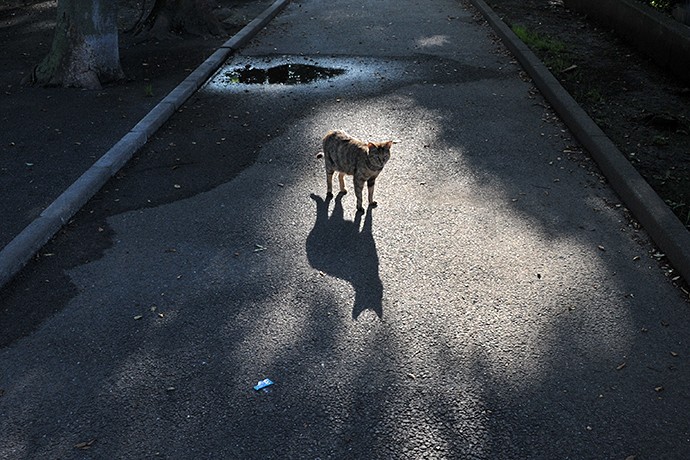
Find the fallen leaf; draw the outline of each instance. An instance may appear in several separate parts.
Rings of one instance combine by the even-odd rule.
[[[674,351],[670,352],[671,356],[676,357],[680,356],[679,355],[677,352],[672,352]]]
[[[143,315],[137,315],[132,319],[137,320],[139,320],[143,318]]]
[[[597,246],[599,250],[604,251],[606,251],[605,247],[603,245],[599,245]]]
[[[411,373],[406,373],[407,377],[413,380],[417,379],[415,375]]]
[[[77,443],[74,447],[79,449],[83,449],[85,450],[90,448],[96,440],[94,439],[92,439],[92,440],[84,442]]]
[[[655,387],[655,391],[659,393],[660,392],[664,391],[664,387],[662,386],[657,386],[659,387]]]
[[[627,364],[625,362],[620,364],[619,364],[616,369],[617,370],[621,370],[626,367]]]

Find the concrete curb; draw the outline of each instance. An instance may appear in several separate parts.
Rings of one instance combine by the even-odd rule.
[[[92,197],[97,193],[114,174],[122,168],[147,141],[175,112],[193,94],[211,77],[232,53],[247,43],[287,5],[290,0],[276,0],[273,4],[226,42],[162,100],[118,142],[81,176],[31,223],[0,251],[0,289],[14,277],[43,245]]]
[[[662,200],[605,134],[561,85],[558,81],[536,56],[512,31],[483,0],[469,0],[478,9],[523,67],[528,72],[538,88],[570,129],[578,140],[589,152],[613,188],[686,282],[690,283],[690,233]]]

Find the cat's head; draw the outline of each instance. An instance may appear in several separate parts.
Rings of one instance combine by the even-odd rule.
[[[368,145],[369,152],[369,156],[375,158],[382,168],[385,163],[390,159],[390,151],[393,141],[387,141],[385,142],[369,142]]]

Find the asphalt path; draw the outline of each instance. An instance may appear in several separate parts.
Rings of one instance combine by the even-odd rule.
[[[686,458],[690,455],[689,322],[687,303],[658,267],[651,244],[512,58],[467,5],[453,0],[352,2],[294,1],[178,112],[125,170],[91,201],[71,225],[19,277],[3,300],[19,309],[43,311],[30,328],[20,330],[0,351],[0,458],[545,458]],[[364,139],[397,141],[375,190],[379,207],[357,215],[353,192],[326,200],[323,162],[315,158],[323,134],[336,127]],[[264,69],[288,63],[345,69],[341,76],[297,85],[247,85],[236,83],[235,69]],[[265,377],[275,382],[263,391],[252,388]]]

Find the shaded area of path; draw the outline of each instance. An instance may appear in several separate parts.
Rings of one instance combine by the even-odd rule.
[[[380,319],[383,315],[382,299],[383,295],[383,286],[379,274],[379,262],[372,230],[373,220],[372,209],[368,207],[362,227],[362,217],[365,213],[356,213],[354,221],[345,220],[342,199],[344,194],[340,193],[335,197],[335,204],[329,217],[330,197],[325,200],[318,195],[310,195],[316,204],[316,222],[306,241],[306,250],[309,261],[312,267],[328,275],[348,281],[355,291],[355,300],[352,312],[353,319],[357,319],[364,310],[369,309],[375,312]]]

